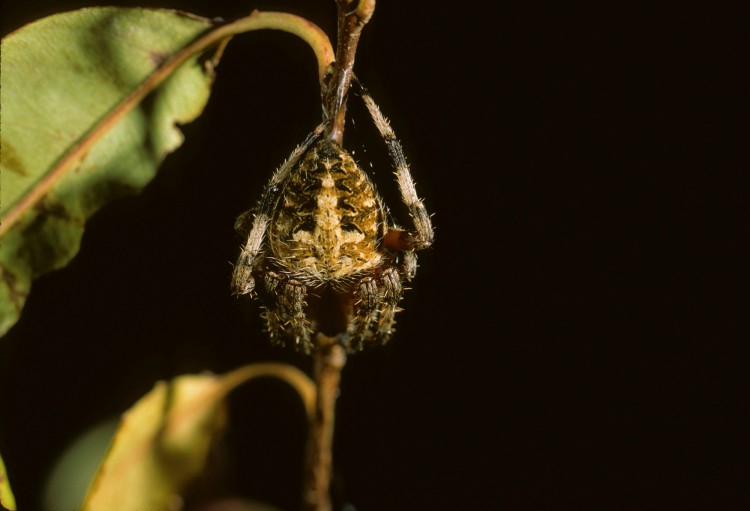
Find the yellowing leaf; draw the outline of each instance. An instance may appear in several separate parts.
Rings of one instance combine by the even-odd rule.
[[[10,511],[15,511],[16,507],[15,501],[7,476],[6,470],[2,459],[0,456],[0,508],[9,510]]]
[[[224,398],[231,390],[253,378],[268,376],[284,379],[298,391],[309,415],[313,413],[315,394],[314,383],[303,373],[290,365],[274,363],[248,365],[223,376],[207,375],[191,375],[179,377],[170,382],[159,382],[151,392],[139,400],[123,417],[111,448],[92,485],[83,509],[89,511],[130,511],[136,509],[177,509],[181,503],[180,493],[188,483],[201,472],[214,436],[225,424]]]

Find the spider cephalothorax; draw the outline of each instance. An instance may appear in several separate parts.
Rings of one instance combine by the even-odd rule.
[[[394,164],[399,190],[414,224],[414,231],[403,231],[393,224],[370,178],[339,144],[323,135],[324,124],[315,129],[275,173],[263,194],[244,247],[235,268],[232,283],[234,294],[258,294],[264,304],[267,324],[272,341],[283,344],[289,342],[302,351],[310,353],[316,331],[331,336],[341,334],[349,350],[356,351],[368,344],[386,342],[393,331],[394,316],[402,294],[402,282],[412,278],[416,269],[415,251],[432,245],[433,234],[430,218],[418,197],[400,145],[388,123],[370,97],[363,92],[363,99],[387,147]],[[238,222],[238,226],[246,224],[244,215]]]

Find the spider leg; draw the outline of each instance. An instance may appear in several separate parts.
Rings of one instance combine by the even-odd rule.
[[[305,311],[307,292],[307,287],[297,280],[286,277],[270,270],[265,275],[264,280],[266,292],[271,299],[267,307],[266,316],[268,329],[272,342],[283,345],[286,341],[286,335],[291,334],[296,348],[308,353],[311,351],[312,345],[311,337],[312,329],[310,322],[307,318]]]
[[[417,250],[429,247],[433,242],[434,234],[430,216],[427,212],[422,200],[418,197],[413,179],[401,145],[389,123],[365,88],[360,84],[362,98],[380,134],[386,142],[387,149],[395,168],[395,174],[402,200],[408,209],[414,225],[414,232],[408,232],[395,229],[390,229],[383,242],[386,247],[402,251]]]
[[[412,251],[403,252],[403,256],[402,260],[398,262],[398,266],[401,270],[402,274],[406,276],[407,280],[413,279],[416,273],[417,265],[417,259],[416,254]]]
[[[288,176],[290,172],[308,149],[318,139],[325,126],[321,124],[309,134],[303,143],[295,148],[293,152],[274,174],[265,189],[258,208],[258,212],[253,221],[251,230],[233,272],[232,287],[234,294],[241,295],[253,293],[255,287],[255,280],[252,272],[263,259],[261,250],[270,221],[271,211],[276,203],[281,192],[281,184]],[[240,230],[246,222],[250,212],[246,212],[239,217],[235,225],[236,230]]]
[[[351,350],[363,349],[365,343],[378,341],[384,343],[388,340],[393,330],[394,318],[402,293],[401,277],[396,267],[391,267],[375,275],[363,278],[360,282],[356,294],[355,314],[348,331],[352,343]]]
[[[303,143],[296,147],[292,153],[273,175],[262,196],[260,206],[260,210],[268,212],[272,208],[279,193],[279,186],[289,175],[291,171],[297,164],[299,160],[307,151],[319,137],[325,128],[325,124],[321,123],[307,136]]]
[[[261,213],[256,216],[254,220],[252,229],[245,245],[234,268],[232,279],[232,289],[234,294],[241,295],[252,293],[255,288],[255,280],[252,274],[255,267],[262,259],[261,248],[269,222],[267,214]]]

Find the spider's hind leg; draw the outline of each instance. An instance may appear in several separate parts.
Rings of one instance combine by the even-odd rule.
[[[355,317],[348,328],[348,332],[352,345],[352,351],[361,350],[366,344],[374,342],[386,343],[393,331],[394,319],[402,293],[401,276],[396,268],[391,267],[361,280],[356,291]]]
[[[265,313],[268,329],[272,342],[283,345],[291,341],[295,349],[310,354],[312,347],[312,326],[305,313],[307,294],[307,287],[299,281],[285,277],[273,271],[268,271],[264,277],[265,291],[269,297]]]

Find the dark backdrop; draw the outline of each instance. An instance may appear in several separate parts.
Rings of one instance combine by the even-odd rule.
[[[736,148],[747,141],[747,112],[735,93],[748,60],[731,13],[627,7],[602,9],[519,7],[381,0],[361,42],[356,69],[397,130],[437,229],[435,248],[420,255],[420,270],[398,318],[398,334],[388,346],[350,357],[344,372],[335,443],[336,500],[360,510],[453,509],[737,509],[750,507],[747,404],[746,301],[738,300],[748,232],[743,178],[748,166]],[[283,360],[306,367],[306,360],[266,345],[257,307],[229,296],[229,278],[241,242],[233,232],[234,217],[253,205],[270,174],[320,118],[315,65],[308,48],[290,35],[269,32],[241,35],[228,46],[205,114],[185,129],[186,141],[141,195],[117,201],[90,220],[79,256],[67,267],[37,280],[20,322],[0,344],[0,446],[22,509],[31,509],[50,461],[84,428],[129,406],[157,380],[204,369],[221,372],[258,360]],[[293,510],[297,502],[305,421],[292,393],[275,382],[257,382],[234,395],[228,457],[235,467],[228,489]],[[211,2],[165,0],[151,4],[232,19],[255,7],[299,12],[331,32],[336,14],[331,1]],[[376,180],[387,197],[392,186],[382,146],[370,138],[367,118],[354,106],[346,140],[363,164],[374,163]],[[3,34],[33,19],[87,3],[30,1],[3,5]]]

